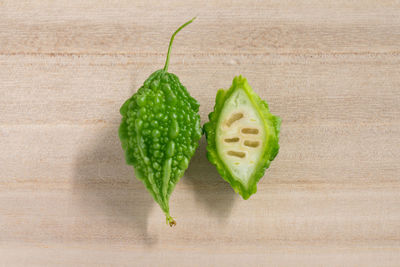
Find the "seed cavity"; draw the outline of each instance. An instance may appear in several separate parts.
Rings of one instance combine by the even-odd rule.
[[[227,154],[231,156],[242,158],[244,158],[246,154],[244,152],[232,151],[228,151]]]
[[[245,140],[244,143],[245,146],[251,147],[255,148],[259,146],[260,142],[258,141]]]
[[[255,128],[244,128],[240,131],[244,134],[258,134],[259,132],[259,130]]]
[[[229,127],[235,122],[243,118],[244,117],[243,113],[236,113],[232,115],[227,122],[226,125]]]
[[[223,140],[228,143],[232,143],[239,142],[240,139],[237,137],[233,137],[235,138],[227,138]]]

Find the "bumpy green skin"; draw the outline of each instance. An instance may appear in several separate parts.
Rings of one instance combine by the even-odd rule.
[[[215,165],[222,178],[228,182],[236,192],[240,194],[244,199],[248,199],[253,194],[257,192],[257,183],[263,176],[265,172],[278,153],[279,149],[279,136],[281,120],[278,116],[272,115],[269,111],[268,104],[259,97],[252,89],[245,78],[240,76],[234,78],[232,85],[229,90],[220,89],[217,93],[214,111],[209,114],[209,122],[206,123],[203,128],[207,139],[207,157],[210,162]],[[226,101],[238,88],[244,89],[262,119],[266,133],[262,156],[259,161],[250,179],[248,188],[235,179],[218,154],[216,140],[216,130],[218,126],[219,117]]]
[[[169,198],[176,184],[183,175],[188,166],[190,160],[198,146],[198,142],[202,134],[200,125],[199,106],[198,102],[190,96],[186,89],[180,82],[177,76],[162,70],[158,70],[151,75],[137,92],[123,104],[120,110],[122,120],[119,130],[119,135],[125,155],[127,164],[134,166],[136,177],[142,181],[154,199],[160,206],[166,215],[167,221],[171,226],[175,223],[169,213]]]

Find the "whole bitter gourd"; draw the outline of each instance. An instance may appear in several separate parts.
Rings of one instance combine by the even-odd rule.
[[[259,97],[252,89],[245,78],[239,76],[234,78],[232,86],[229,90],[219,90],[216,97],[216,101],[214,111],[209,114],[209,121],[204,125],[204,129],[207,140],[207,156],[210,162],[214,164],[223,179],[230,183],[233,189],[245,199],[247,199],[257,191],[257,183],[262,177],[279,150],[279,139],[280,125],[281,121],[279,117],[272,115],[269,111],[268,104]]]
[[[122,121],[119,128],[119,135],[127,164],[134,166],[135,176],[143,182],[154,199],[165,213],[167,222],[171,227],[177,223],[170,215],[169,208],[169,198],[175,186],[186,170],[190,160],[198,146],[198,142],[202,134],[200,125],[199,104],[195,99],[191,97],[187,90],[181,83],[176,75],[167,72],[169,63],[169,58],[174,37],[183,28],[194,20],[194,18],[177,29],[171,37],[164,68],[151,74],[137,92],[123,104],[120,110]]]

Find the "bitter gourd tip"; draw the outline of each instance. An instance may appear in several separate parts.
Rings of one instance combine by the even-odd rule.
[[[167,215],[166,218],[166,224],[170,226],[171,227],[175,226],[176,225],[176,221],[169,215]]]

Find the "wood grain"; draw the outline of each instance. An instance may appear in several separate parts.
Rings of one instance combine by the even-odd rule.
[[[0,266],[337,266],[399,266],[400,256],[400,3],[396,1],[229,1],[176,0],[172,1],[0,1]],[[179,224],[172,230],[164,224],[163,214],[139,181],[134,178],[133,169],[125,164],[117,133],[120,117],[118,110],[123,101],[133,93],[152,72],[162,67],[170,34],[182,23],[195,15],[199,18],[177,36],[171,56],[170,71],[177,74],[193,96],[201,103],[200,112],[203,124],[213,107],[216,89],[229,87],[233,77],[239,74],[245,75],[257,93],[269,102],[272,113],[282,116],[281,151],[258,186],[258,193],[244,202],[221,178],[206,158],[204,137],[185,175],[175,189],[169,205]]]

